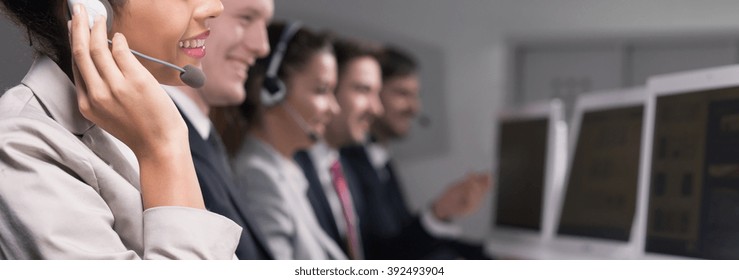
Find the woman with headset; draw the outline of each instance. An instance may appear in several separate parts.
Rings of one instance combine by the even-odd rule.
[[[7,91],[0,99],[0,259],[232,259],[242,229],[228,219],[205,210],[189,150],[187,128],[175,106],[159,84],[182,85],[184,81],[192,84],[192,71],[180,80],[179,72],[159,63],[137,60],[130,50],[135,50],[178,66],[200,64],[208,34],[207,21],[221,13],[223,8],[219,0],[67,0],[2,0],[2,8],[28,35],[37,58],[21,84]]]
[[[261,94],[250,94],[240,109],[248,124],[247,134],[233,162],[234,170],[238,177],[239,191],[236,197],[256,220],[257,225],[267,238],[268,245],[277,259],[346,259],[345,255],[338,245],[321,229],[306,196],[308,184],[302,172],[292,158],[295,151],[310,147],[324,132],[326,125],[339,109],[334,94],[337,77],[337,67],[330,41],[326,35],[313,33],[296,23],[288,24],[272,24],[268,29],[272,53],[265,59],[260,60],[250,73],[246,84],[248,92],[261,92]]]

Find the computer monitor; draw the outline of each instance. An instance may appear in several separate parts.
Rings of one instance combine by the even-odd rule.
[[[553,248],[563,254],[563,258],[633,258],[638,250],[631,238],[637,209],[639,181],[639,169],[645,106],[647,95],[645,88],[637,88],[591,93],[578,97],[574,110],[572,125],[569,160]]]
[[[650,79],[648,88],[652,96],[649,103],[650,117],[647,125],[651,128],[646,140],[651,146],[650,157],[645,159],[644,170],[649,176],[642,181],[648,187],[644,201],[648,215],[643,224],[644,258],[663,258],[668,257],[722,259],[739,259],[739,66],[729,66],[660,76]]]
[[[489,251],[496,256],[506,258],[525,258],[529,259],[548,258],[540,248],[546,239],[551,236],[552,221],[553,217],[552,212],[554,204],[553,195],[556,191],[557,181],[561,182],[566,153],[566,124],[563,119],[563,108],[559,100],[545,102],[529,105],[504,111],[498,118],[498,140],[496,161],[498,168],[496,173],[497,181],[493,204],[493,227],[489,242]]]

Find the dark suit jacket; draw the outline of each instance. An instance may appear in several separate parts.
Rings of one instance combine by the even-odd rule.
[[[452,240],[436,238],[425,230],[418,215],[413,215],[407,208],[399,182],[392,167],[387,169],[389,178],[386,183],[382,182],[377,172],[371,163],[364,146],[354,146],[341,149],[341,155],[360,183],[361,194],[364,200],[363,208],[370,211],[362,211],[360,216],[362,236],[366,259],[456,259],[460,258],[473,259],[486,259],[481,246],[467,244]]]
[[[217,150],[202,138],[186,116],[182,114],[189,131],[190,148],[198,180],[200,185],[206,208],[211,211],[227,217],[231,219],[243,228],[242,235],[236,253],[239,259],[273,259],[272,255],[267,248],[263,237],[259,231],[250,224],[244,208],[238,202],[233,199],[232,190],[236,187],[229,170],[224,170],[222,161]]]
[[[314,163],[308,153],[304,151],[300,151],[295,154],[294,158],[303,171],[309,183],[309,187],[307,195],[319,223],[323,229],[341,248],[349,256],[346,240],[340,236],[339,231],[334,216],[320,180]],[[342,157],[339,158],[342,165],[346,181],[352,196],[352,200],[358,216],[360,219],[364,210],[363,204],[363,200],[360,195],[360,187],[355,174],[347,166],[346,160]],[[361,220],[359,220],[360,226],[361,229]]]

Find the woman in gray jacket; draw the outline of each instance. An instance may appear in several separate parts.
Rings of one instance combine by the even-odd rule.
[[[159,84],[183,85],[178,71],[152,62],[137,60],[129,50],[133,49],[177,65],[198,65],[205,54],[204,44],[209,33],[206,21],[219,15],[223,8],[219,0],[135,0],[87,1],[89,6],[70,5],[64,0],[2,0],[3,9],[29,36],[38,57],[21,84],[7,91],[0,99],[0,259],[231,259],[239,239],[241,228],[228,219],[205,210],[189,150],[186,125],[171,100]],[[87,14],[105,11],[107,7],[108,23],[104,18]]]
[[[241,110],[248,123],[248,132],[233,162],[239,185],[237,199],[245,206],[267,238],[268,245],[277,259],[346,259],[345,253],[340,248],[321,228],[307,198],[308,183],[304,175],[291,156],[298,150],[310,147],[318,137],[322,136],[326,125],[339,110],[334,94],[337,77],[337,66],[329,38],[300,27],[298,23],[286,24],[273,24],[268,28],[272,53],[265,59],[260,60],[250,73],[247,82],[247,92],[261,92],[261,94],[249,94]]]

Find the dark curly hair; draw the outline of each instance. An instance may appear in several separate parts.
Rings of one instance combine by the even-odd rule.
[[[29,43],[37,54],[49,56],[53,60],[67,73],[71,73],[71,50],[68,35],[67,24],[68,16],[65,14],[67,2],[63,0],[1,0],[2,8],[5,14],[14,22],[27,32]],[[112,7],[116,9],[125,4],[126,0],[109,0]]]
[[[295,34],[288,44],[278,72],[278,76],[282,81],[287,82],[294,73],[301,71],[315,54],[323,52],[334,54],[332,43],[332,37],[327,33],[317,33],[303,27]],[[255,66],[250,68],[248,78],[245,84],[247,95],[245,102],[241,106],[241,114],[249,124],[259,123],[259,117],[261,105],[260,94],[263,79],[266,74],[266,70],[270,57],[268,57],[258,60]],[[270,49],[274,51],[281,35],[286,26],[286,23],[273,23],[268,28],[268,33],[270,45]]]
[[[249,128],[262,122],[260,117],[262,108],[260,94],[263,80],[266,72],[268,57],[257,61],[255,65],[250,68],[247,80],[244,85],[247,92],[246,100],[239,106],[234,106],[215,108],[211,111],[210,117],[221,135],[228,152],[232,156],[237,153]],[[294,73],[299,72],[306,66],[314,55],[321,52],[333,53],[331,36],[326,33],[316,33],[305,28],[301,28],[289,42],[278,75],[282,81],[287,81]],[[268,28],[268,34],[271,50],[275,50],[277,43],[286,25],[282,23],[273,23]]]

